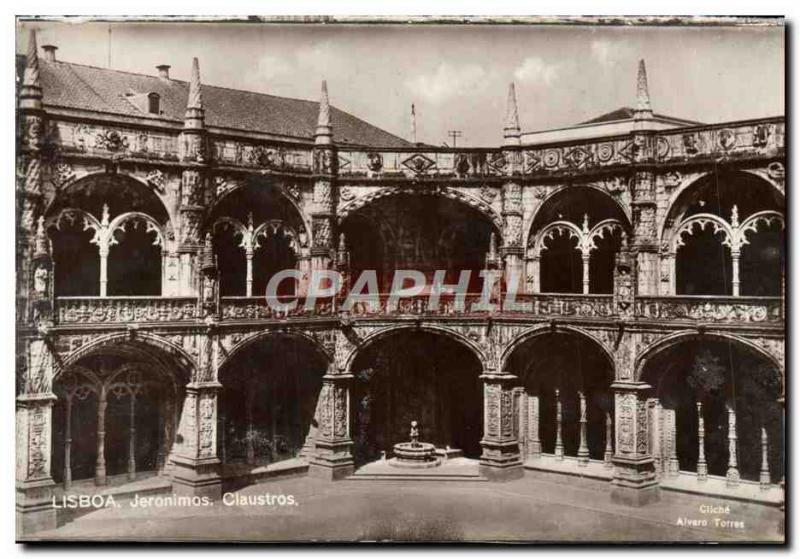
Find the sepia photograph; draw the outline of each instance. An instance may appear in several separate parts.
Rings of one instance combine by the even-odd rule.
[[[786,544],[786,341],[786,21],[781,17],[85,17],[18,15],[15,19],[15,521],[17,542],[510,543],[664,543]]]

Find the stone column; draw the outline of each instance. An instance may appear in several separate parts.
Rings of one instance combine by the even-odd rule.
[[[310,253],[310,265],[312,270],[328,270],[331,266],[335,248],[336,207],[335,176],[338,171],[338,155],[334,143],[327,87],[327,83],[323,81],[322,86],[317,127],[315,133],[315,145],[313,149],[314,181],[311,217],[312,233],[312,245]]]
[[[696,404],[697,408],[698,424],[698,450],[697,473],[697,477],[698,481],[706,481],[708,473],[707,468],[707,464],[705,456],[705,432],[702,402],[698,401]]]
[[[677,455],[677,440],[676,411],[673,409],[666,408],[662,409],[663,419],[663,424],[665,437],[667,457],[666,464],[666,471],[668,476],[673,477],[677,477],[679,470],[679,461]]]
[[[563,460],[564,454],[564,449],[562,437],[562,424],[563,420],[562,403],[559,389],[555,389],[556,417],[556,436],[554,448],[554,454],[558,460]]]
[[[252,245],[245,247],[246,269],[246,291],[245,295],[248,297],[252,297],[253,293],[253,263],[254,249]]]
[[[527,395],[523,387],[518,386],[514,390],[514,395],[516,427],[516,431],[520,453],[523,463],[526,458],[528,453],[527,443],[528,445],[528,438],[527,434],[528,430],[528,400]]]
[[[52,506],[53,489],[55,484],[51,476],[51,454],[52,406],[57,396],[49,392],[40,394],[24,394],[17,397],[16,406],[16,527],[18,536],[56,528],[56,511]]]
[[[97,451],[95,469],[95,485],[100,486],[105,485],[107,481],[106,471],[105,450],[105,424],[107,404],[107,388],[105,384],[101,384],[99,388],[97,408],[97,421],[96,444]]]
[[[332,481],[351,476],[355,469],[352,454],[353,442],[350,435],[350,383],[354,376],[350,374],[341,374],[332,367],[324,377],[318,403],[319,421],[316,437],[314,455],[310,460],[309,475]]]
[[[508,182],[503,184],[502,193],[503,215],[504,224],[503,231],[503,244],[501,250],[501,254],[504,264],[504,279],[507,290],[515,286],[516,293],[524,293],[526,286],[526,282],[524,266],[524,251],[522,245],[522,187],[517,182]],[[507,157],[519,158],[518,152],[510,152]]]
[[[540,400],[538,392],[537,394],[528,396],[528,411],[529,415],[528,428],[528,435],[529,439],[528,448],[528,456],[535,459],[541,457],[541,450],[540,429],[539,425],[540,421]]]
[[[174,492],[179,495],[196,496],[205,496],[215,499],[221,498],[222,484],[220,461],[217,455],[217,418],[218,392],[222,385],[215,381],[203,382],[194,381],[186,386],[183,409],[174,446],[170,458],[173,467],[170,474],[172,479]]]
[[[589,451],[587,443],[587,431],[586,400],[584,392],[580,391],[578,394],[579,398],[579,410],[580,414],[579,421],[579,445],[577,453],[578,462],[580,466],[586,466],[589,462]]]
[[[40,78],[38,55],[35,31],[31,30],[28,42],[28,50],[24,72],[18,93],[18,128],[19,135],[17,165],[18,174],[17,191],[18,209],[15,213],[17,219],[16,256],[18,264],[16,278],[16,293],[19,306],[18,317],[26,316],[30,309],[25,309],[36,267],[27,265],[30,261],[32,250],[31,244],[36,231],[37,217],[41,214],[43,202],[43,171],[45,167],[41,149],[44,141],[47,122],[42,102],[42,86]]]
[[[540,255],[535,255],[530,258],[527,263],[527,274],[528,280],[527,285],[529,293],[540,293]]]
[[[485,372],[481,377],[484,381],[484,433],[481,441],[482,451],[479,468],[482,475],[492,480],[509,480],[522,477],[524,474],[514,422],[513,384],[518,380],[516,376],[508,372]]]
[[[768,438],[765,426],[762,426],[761,431],[761,465],[759,477],[760,489],[765,490],[770,488],[771,478],[769,469],[768,450]]]
[[[613,445],[612,441],[613,437],[613,423],[610,412],[606,412],[605,425],[606,429],[605,430],[606,441],[604,455],[604,466],[607,468],[613,468]]]
[[[590,253],[586,253],[582,254],[582,290],[583,294],[590,294]]]
[[[99,270],[100,277],[99,278],[99,293],[100,297],[107,297],[108,271],[107,273],[108,265],[108,259],[110,251],[110,247],[106,244],[105,244],[99,248],[99,259],[100,263]]]
[[[505,286],[516,285],[516,293],[523,293],[526,288],[524,264],[523,235],[522,228],[523,214],[521,178],[523,173],[523,158],[521,148],[521,129],[519,123],[518,109],[515,84],[509,83],[503,132],[504,139],[502,152],[495,161],[503,170],[508,180],[502,185],[501,197],[503,224],[503,243],[501,251],[505,267]]]
[[[611,386],[615,394],[615,417],[616,437],[613,461],[615,469],[611,497],[614,502],[635,506],[639,506],[660,500],[659,490],[648,442],[647,402],[645,395],[651,386],[641,382],[616,382]]]
[[[179,216],[178,252],[180,261],[179,294],[185,296],[197,294],[198,289],[196,271],[198,256],[203,246],[203,235],[202,230],[208,193],[206,186],[205,168],[208,164],[206,134],[204,123],[204,112],[198,60],[194,57],[193,62],[183,129],[179,137],[179,151],[184,168],[181,177]]]
[[[657,477],[661,477],[664,473],[663,446],[664,439],[662,421],[662,407],[659,398],[653,398],[653,404],[650,413],[650,422],[651,430],[650,437],[652,444],[650,450],[654,460],[654,467]]]
[[[728,469],[726,473],[727,486],[735,486],[739,484],[740,476],[738,469],[737,448],[736,415],[733,403],[727,404],[728,426],[728,442],[729,450]]]
[[[129,438],[129,442],[128,471],[127,470],[128,479],[132,481],[136,479],[136,439],[135,416],[136,393],[132,387],[130,395],[130,415]]]
[[[636,259],[636,293],[640,295],[657,295],[660,278],[656,216],[657,207],[655,174],[651,169],[656,157],[653,114],[650,103],[645,64],[643,60],[639,63],[637,75],[637,106],[634,115],[634,129],[631,135],[633,160],[632,165],[632,213],[633,241],[632,245]]]
[[[64,437],[64,470],[63,479],[64,490],[66,491],[70,489],[72,480],[71,463],[71,449],[72,437],[71,433],[72,415],[72,395],[68,394],[65,400],[65,414]]]

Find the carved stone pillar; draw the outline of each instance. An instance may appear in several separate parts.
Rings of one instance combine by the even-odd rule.
[[[522,186],[516,182],[505,182],[502,187],[503,243],[501,250],[505,270],[504,280],[507,289],[515,289],[517,293],[523,293],[526,288],[526,278],[524,266],[524,253],[522,241],[522,222],[523,218],[522,203]],[[519,152],[511,151],[503,156],[514,159],[519,158]]]
[[[562,431],[563,415],[561,395],[559,389],[555,389],[556,419],[556,435],[554,447],[554,454],[558,460],[563,460],[564,454],[564,447],[562,437]]]
[[[196,496],[205,496],[215,499],[221,498],[222,480],[220,473],[220,461],[217,455],[217,420],[218,392],[222,385],[215,381],[207,382],[198,382],[194,381],[186,386],[183,410],[180,420],[175,444],[169,460],[173,465],[171,476],[175,493],[179,495]]]
[[[613,461],[615,468],[611,497],[614,502],[635,506],[639,506],[659,500],[659,490],[654,468],[654,463],[649,448],[647,403],[645,395],[650,386],[640,382],[617,382],[611,385],[615,395],[615,416],[616,440]]]
[[[187,169],[183,171],[181,185],[181,204],[179,209],[180,223],[180,228],[178,249],[180,265],[179,272],[179,293],[184,296],[197,294],[199,289],[197,271],[198,255],[203,248],[202,224],[205,208],[202,204],[204,181],[200,171],[196,169]]]
[[[96,486],[102,486],[106,484],[107,480],[105,453],[105,438],[106,434],[105,429],[108,392],[105,384],[101,384],[99,388],[96,414],[97,412],[96,452],[95,475],[94,480]]]
[[[620,250],[615,257],[615,263],[613,276],[614,286],[614,299],[615,311],[621,316],[629,316],[633,314],[633,309],[634,299],[637,291],[636,280],[636,257],[630,249],[628,243],[627,235],[623,232]]]
[[[517,379],[515,375],[507,373],[486,372],[481,377],[484,381],[484,430],[481,445],[483,450],[480,459],[480,472],[485,477],[496,480],[507,480],[519,478],[524,475],[514,421],[514,409],[513,386]]]
[[[740,250],[731,250],[732,272],[732,296],[739,296],[740,288]]]
[[[136,422],[136,414],[135,410],[136,400],[136,393],[131,391],[129,404],[130,406],[130,413],[129,418],[130,422],[129,426],[128,471],[128,479],[132,481],[136,479],[136,430],[135,426]]]
[[[590,294],[590,255],[588,252],[582,255],[582,294]]]
[[[677,455],[677,437],[676,412],[674,409],[664,408],[662,410],[664,434],[665,438],[666,464],[666,472],[669,477],[677,477],[679,472],[679,463]]]
[[[606,441],[604,455],[604,466],[607,468],[613,468],[613,421],[610,412],[606,412],[605,425],[605,433]]]
[[[579,445],[577,453],[578,462],[580,466],[586,466],[589,462],[589,451],[587,443],[587,419],[586,400],[585,395],[582,391],[578,393],[579,399]]]
[[[297,296],[302,297],[306,296],[308,291],[308,285],[311,273],[311,261],[310,252],[307,247],[300,248],[297,260],[297,267],[301,274],[301,279],[298,280],[297,285]]]
[[[707,462],[705,456],[705,430],[702,404],[699,400],[696,404],[698,420],[698,450],[697,473],[697,477],[698,481],[706,481],[708,473],[707,466]]]
[[[728,468],[726,474],[727,485],[732,486],[738,485],[740,478],[738,467],[737,446],[736,415],[735,409],[733,403],[728,403],[727,407],[728,425],[728,445],[729,449]]]
[[[541,457],[540,422],[540,398],[538,393],[528,396],[528,411],[529,415],[528,426],[528,435],[529,439],[528,448],[528,457],[536,459]]]
[[[527,262],[527,293],[540,293],[540,256],[531,256]]]
[[[664,475],[663,445],[662,411],[662,407],[660,402],[657,398],[653,398],[650,410],[650,424],[651,432],[650,434],[651,446],[650,450],[654,460],[654,469],[658,478]]]
[[[761,465],[759,477],[760,489],[765,490],[770,488],[771,478],[769,469],[768,450],[768,438],[766,428],[762,425],[761,432]]]
[[[203,245],[202,225],[205,213],[208,194],[206,183],[205,168],[208,163],[206,133],[204,125],[204,113],[198,61],[194,57],[189,87],[189,93],[184,120],[184,126],[179,138],[179,148],[181,159],[187,166],[182,172],[181,181],[179,215],[180,223],[178,243],[178,250],[180,261],[179,289],[180,295],[195,295],[198,291],[196,270],[197,256]]]
[[[56,396],[50,392],[41,394],[24,394],[17,397],[16,408],[16,432],[17,440],[16,463],[16,520],[18,536],[56,527],[56,511],[52,506],[53,488],[55,484],[51,476],[51,456],[52,406]]]
[[[528,398],[524,388],[519,386],[514,389],[514,413],[516,424],[516,431],[520,453],[523,463],[528,454],[528,438],[527,434],[528,430]]]
[[[353,378],[351,374],[339,374],[332,369],[324,376],[318,403],[319,423],[316,435],[314,456],[310,459],[309,475],[333,481],[350,476],[354,471],[354,463],[352,455],[353,442],[350,435],[350,383]]]
[[[25,306],[31,284],[31,276],[36,269],[27,265],[31,256],[31,242],[35,233],[37,217],[41,212],[43,197],[43,163],[41,149],[44,142],[45,130],[47,124],[42,102],[42,92],[35,30],[31,30],[28,42],[28,49],[25,68],[18,94],[18,128],[19,137],[17,167],[17,198],[19,202],[17,216],[17,237],[16,254],[18,265],[16,277],[17,283],[18,316],[25,317],[28,311]]]
[[[632,212],[633,240],[632,245],[633,251],[636,256],[637,293],[641,295],[657,295],[660,278],[660,268],[657,236],[656,213],[657,208],[655,194],[655,177],[652,171],[638,168],[633,174],[632,181]],[[654,140],[651,135],[638,135],[633,136],[637,163],[647,163],[653,155],[652,147]]]
[[[313,151],[314,182],[313,193],[313,208],[311,214],[312,235],[311,262],[311,270],[325,270],[330,268],[335,248],[335,214],[336,208],[335,177],[338,171],[338,155],[333,140],[333,130],[331,124],[331,115],[326,81],[322,81],[322,85],[317,128],[315,132],[315,145]]]

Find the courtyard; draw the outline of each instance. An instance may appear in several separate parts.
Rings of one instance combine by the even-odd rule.
[[[783,541],[779,528],[783,513],[778,508],[666,491],[662,491],[660,502],[637,509],[611,503],[607,482],[529,471],[524,478],[509,482],[469,481],[435,482],[428,481],[348,480],[331,483],[304,476],[268,481],[246,487],[209,506],[186,506],[132,507],[130,501],[117,501],[117,506],[96,510],[54,530],[32,535],[33,540],[244,541],[370,542],[391,541],[593,542],[702,541],[712,542]]]

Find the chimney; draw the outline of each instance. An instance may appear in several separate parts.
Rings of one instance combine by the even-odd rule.
[[[157,71],[158,69],[158,74],[159,78],[167,80],[170,79],[169,73],[170,65],[163,64],[161,65],[156,66]]]
[[[44,52],[44,57],[47,62],[56,62],[56,52],[59,47],[52,45],[42,45],[42,49]]]

